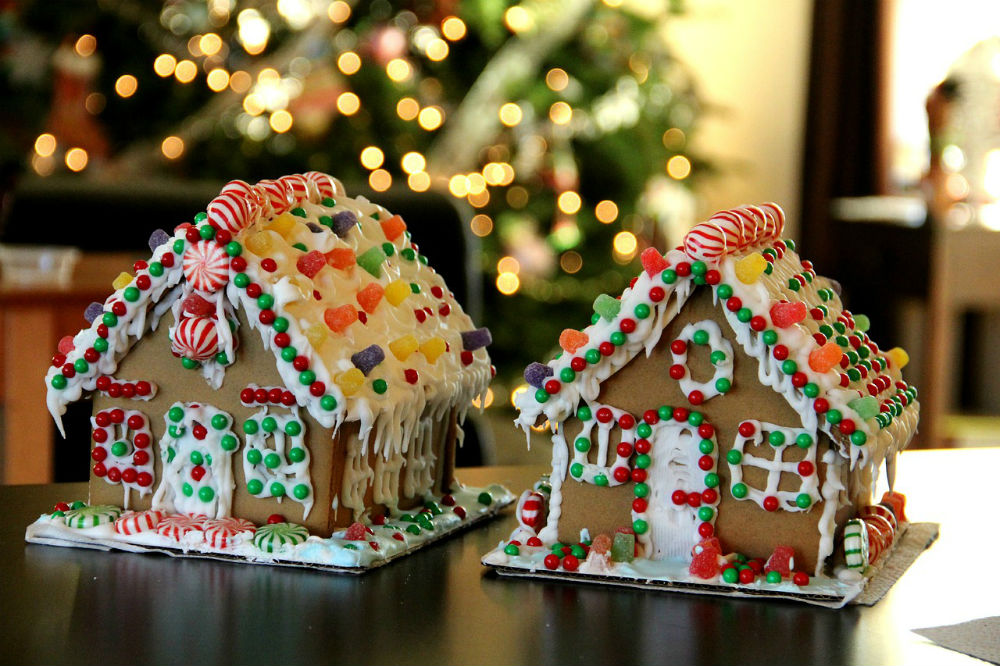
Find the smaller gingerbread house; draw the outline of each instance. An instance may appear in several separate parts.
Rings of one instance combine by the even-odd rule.
[[[643,270],[620,296],[598,295],[591,323],[581,330],[566,329],[558,339],[563,351],[546,364],[533,363],[524,374],[531,387],[516,398],[520,424],[525,430],[547,424],[552,430],[552,476],[522,499],[514,541],[487,558],[488,564],[544,570],[696,583],[720,575],[724,557],[763,562],[775,553],[794,553],[795,569],[815,577],[827,576],[843,558],[842,533],[847,520],[870,512],[876,477],[883,463],[892,474],[894,456],[908,444],[918,424],[917,392],[899,374],[908,357],[900,348],[883,351],[868,335],[868,319],[844,310],[835,283],[816,274],[810,262],[800,259],[791,240],[780,240],[785,216],[775,204],[722,212],[691,230],[682,246],[663,255],[651,248],[641,254]],[[635,552],[610,569],[589,548],[606,553],[610,536],[634,539]],[[723,559],[694,577],[691,559],[708,547]],[[557,549],[543,560],[552,543]]]
[[[470,502],[453,476],[454,458],[470,402],[485,391],[493,373],[486,350],[491,335],[474,324],[410,238],[404,219],[365,199],[348,197],[338,180],[313,172],[258,183],[230,182],[192,222],[151,237],[152,256],[115,280],[112,295],[87,309],[88,327],[62,341],[46,376],[49,409],[60,427],[67,403],[93,396],[91,473],[87,506],[65,506],[41,520],[29,537],[101,542],[116,547],[147,547],[352,566],[376,562],[498,508],[506,491],[472,493]],[[351,545],[329,540],[348,529]],[[204,537],[217,528],[230,536],[221,540]],[[375,530],[396,526],[378,538]]]

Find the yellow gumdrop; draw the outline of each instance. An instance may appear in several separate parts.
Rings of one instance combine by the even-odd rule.
[[[385,286],[383,296],[392,306],[397,306],[407,298],[412,291],[408,283],[402,280],[396,280]]]
[[[435,363],[439,356],[445,352],[446,348],[446,343],[441,337],[432,337],[418,346],[420,351],[431,364]]]
[[[117,290],[121,289],[128,285],[132,280],[132,276],[126,272],[121,272],[114,280],[112,284],[113,288]]]
[[[902,347],[894,347],[885,353],[891,362],[896,368],[901,370],[903,368],[909,363],[909,355]]]
[[[264,228],[273,231],[285,237],[298,223],[296,217],[288,213],[282,213]]]
[[[350,396],[358,392],[364,384],[366,378],[360,369],[352,368],[337,375],[334,381],[338,385],[345,396]]]
[[[328,336],[328,329],[324,324],[316,323],[307,328],[305,332],[306,338],[314,349],[319,349],[326,340]]]
[[[418,349],[418,340],[412,335],[406,335],[390,342],[388,346],[393,355],[400,361],[405,361],[408,356]]]
[[[247,238],[245,242],[247,249],[257,255],[262,256],[266,255],[272,246],[272,238],[269,233],[263,231],[254,233]]]
[[[734,263],[734,270],[737,277],[743,284],[752,284],[756,282],[764,271],[768,263],[761,253],[754,252],[738,260]]]

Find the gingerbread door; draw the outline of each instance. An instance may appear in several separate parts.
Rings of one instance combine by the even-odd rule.
[[[696,428],[687,424],[673,423],[661,423],[653,430],[651,438],[652,447],[648,472],[649,497],[647,510],[650,544],[649,559],[689,558],[693,547],[700,539],[698,529],[702,521],[699,516],[704,473],[698,465],[703,455],[699,448],[700,438]]]

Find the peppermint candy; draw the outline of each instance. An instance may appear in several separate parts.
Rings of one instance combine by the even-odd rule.
[[[316,171],[310,171],[302,174],[316,193],[309,199],[319,204],[325,198],[333,198],[338,192],[338,183],[330,176],[324,173]]]
[[[304,175],[288,175],[280,178],[279,180],[284,186],[294,204],[299,204],[304,201],[309,201],[309,191],[310,193],[309,182]]]
[[[224,191],[210,202],[207,208],[208,222],[217,228],[226,230],[234,234],[237,233],[250,224],[251,220],[251,206],[246,193],[232,190]]]
[[[196,289],[207,292],[214,292],[224,286],[229,280],[230,259],[224,248],[214,241],[201,240],[188,247],[183,258],[183,272],[187,282]]]
[[[121,514],[121,508],[111,505],[94,505],[66,511],[63,518],[66,525],[72,528],[82,529],[99,526],[111,523],[117,519]]]
[[[304,542],[308,537],[308,532],[305,526],[283,522],[281,523],[273,523],[264,525],[257,529],[253,539],[254,545],[260,550],[267,553],[275,553]]]
[[[715,263],[727,255],[740,252],[751,246],[761,245],[769,241],[779,238],[784,226],[784,213],[780,207],[772,203],[767,203],[760,206],[745,206],[717,213],[706,222],[696,225],[685,237],[683,245],[685,253],[692,259]]]
[[[203,533],[208,518],[204,515],[171,514],[163,517],[156,527],[157,534],[172,539],[176,541],[180,541],[188,535],[196,532]]]
[[[213,357],[219,349],[219,335],[216,321],[208,317],[193,316],[191,317],[183,317],[173,333],[172,347],[173,351],[180,355],[196,361],[204,361]]]
[[[266,179],[257,183],[256,188],[262,196],[264,202],[275,216],[290,210],[294,203],[291,192],[288,191],[286,183],[279,180],[274,180]]]
[[[205,541],[210,547],[223,550],[230,546],[234,546],[245,541],[247,537],[252,537],[257,529],[253,523],[246,519],[231,517],[226,517],[207,521],[204,526],[204,535]]]
[[[115,532],[125,535],[133,535],[156,529],[158,525],[166,515],[164,512],[155,509],[139,512],[129,511],[119,517],[114,523],[114,528]]]

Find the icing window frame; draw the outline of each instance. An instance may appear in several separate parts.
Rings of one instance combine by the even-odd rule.
[[[735,499],[754,501],[763,509],[772,512],[780,509],[794,512],[807,511],[821,499],[817,465],[817,431],[803,428],[791,428],[751,419],[742,422],[732,448],[726,456],[730,474],[730,493]],[[766,480],[764,489],[751,486],[744,482],[744,466],[766,470]],[[758,446],[767,446],[773,451],[774,457],[770,459],[746,453],[745,448],[748,443]],[[778,490],[785,475],[793,475],[801,480],[795,490]],[[785,451],[796,448],[804,450],[806,455],[800,460],[790,461],[784,460]]]
[[[680,389],[692,404],[697,405],[727,392],[733,387],[734,351],[731,343],[723,336],[721,328],[717,322],[708,319],[695,322],[689,322],[670,344],[672,363],[669,373],[672,379],[677,381]],[[708,381],[700,382],[694,379],[687,364],[688,356],[691,345],[703,346],[707,345],[710,351],[710,361],[714,369],[714,374]]]

